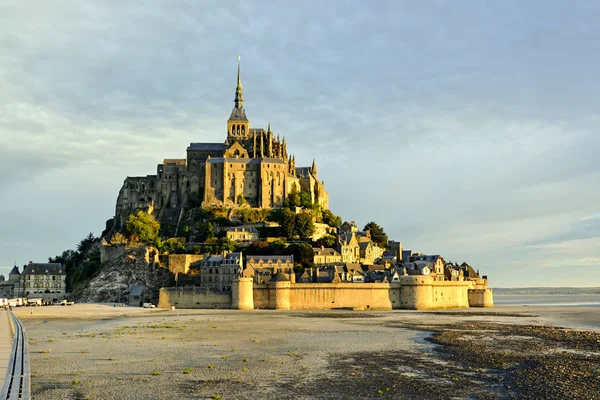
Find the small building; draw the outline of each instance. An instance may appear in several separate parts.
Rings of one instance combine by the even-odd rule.
[[[294,264],[293,255],[248,255],[246,258],[246,267],[251,268],[254,273],[254,283],[263,284],[270,282],[273,276],[280,272],[285,275],[288,280],[295,283]]]
[[[314,256],[313,261],[315,265],[325,265],[338,263],[342,263],[342,258],[341,254],[332,248],[325,248],[323,245],[319,248],[313,248]]]
[[[141,285],[131,286],[128,297],[128,304],[131,306],[142,306],[146,302],[150,302],[150,299],[145,298],[146,291],[145,286]]]
[[[243,269],[242,252],[225,252],[221,255],[208,255],[202,260],[199,268],[201,287],[221,292],[230,292],[234,276],[241,273]]]
[[[231,240],[235,242],[250,242],[257,241],[260,239],[260,235],[259,230],[253,227],[231,227],[226,229],[226,237]]]

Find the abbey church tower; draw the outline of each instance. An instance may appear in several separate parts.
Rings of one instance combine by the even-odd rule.
[[[126,178],[117,200],[115,221],[117,227],[123,224],[128,214],[141,207],[153,210],[153,214],[160,219],[176,220],[182,208],[191,204],[204,206],[221,205],[228,207],[281,208],[292,191],[307,192],[314,204],[318,204],[324,209],[328,209],[328,195],[322,182],[318,181],[316,163],[313,159],[312,167],[296,167],[295,155],[288,154],[286,139],[272,131],[270,122],[267,128],[251,128],[244,107],[240,62],[238,57],[237,80],[233,108],[227,122],[227,135],[225,141],[220,143],[189,143],[186,159],[167,158],[158,166],[156,175]]]

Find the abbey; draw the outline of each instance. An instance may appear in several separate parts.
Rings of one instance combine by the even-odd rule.
[[[313,204],[319,204],[322,209],[328,209],[328,196],[323,182],[318,180],[317,168],[314,159],[311,167],[296,167],[295,157],[289,154],[285,139],[274,135],[269,124],[266,130],[262,128],[251,128],[243,104],[240,66],[238,61],[237,83],[233,109],[227,122],[227,136],[223,143],[191,143],[187,149],[187,157],[182,159],[164,159],[163,163],[158,165],[156,174],[143,177],[126,177],[116,203],[115,223],[117,227],[122,226],[127,216],[137,208],[149,208],[161,219],[176,219],[182,207],[190,203],[205,206],[218,205],[233,206],[237,205],[258,208],[281,208],[287,196],[294,191],[308,193]]]

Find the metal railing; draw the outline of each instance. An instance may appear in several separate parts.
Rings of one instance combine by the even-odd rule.
[[[8,311],[13,332],[13,343],[4,383],[0,392],[0,400],[30,400],[31,396],[31,389],[29,355],[28,343],[26,333],[19,319],[10,311]]]

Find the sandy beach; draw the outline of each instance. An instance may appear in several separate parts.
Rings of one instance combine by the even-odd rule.
[[[420,312],[410,311],[366,312],[334,311],[287,311],[183,310],[146,309],[94,304],[77,304],[73,306],[53,306],[15,309],[15,313],[23,322],[29,336],[33,395],[34,399],[288,399],[403,398],[426,399],[470,398],[494,399],[517,398],[599,398],[600,352],[600,314],[597,307],[508,307]]]

